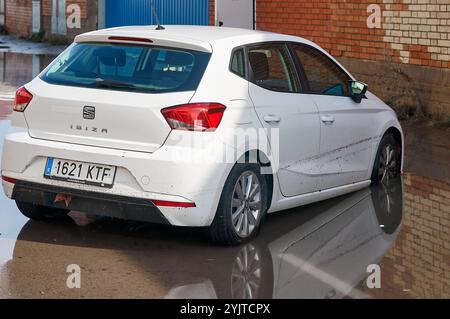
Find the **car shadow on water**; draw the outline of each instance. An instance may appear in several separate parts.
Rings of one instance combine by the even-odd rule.
[[[7,264],[8,290],[12,296],[25,297],[34,297],[167,298],[320,298],[369,297],[365,290],[358,288],[368,275],[367,266],[378,263],[392,246],[399,231],[403,214],[403,192],[402,181],[398,179],[387,187],[383,186],[368,188],[346,196],[268,216],[258,237],[243,245],[231,248],[212,245],[207,242],[201,229],[182,228],[108,219],[101,219],[85,227],[77,227],[72,220],[45,223],[32,221],[27,222],[21,230],[14,248],[13,259]],[[66,285],[67,274],[66,267],[71,264],[78,264],[81,268],[81,289],[68,289]]]

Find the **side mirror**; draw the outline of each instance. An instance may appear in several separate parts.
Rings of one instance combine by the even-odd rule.
[[[365,95],[368,89],[368,85],[362,82],[358,81],[349,81],[350,90],[351,98],[357,103],[361,103],[362,99],[365,98]]]

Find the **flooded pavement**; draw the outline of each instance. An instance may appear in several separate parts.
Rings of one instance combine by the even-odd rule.
[[[401,182],[389,189],[368,189],[340,198],[271,216],[267,220],[260,236],[249,244],[233,248],[226,248],[209,245],[200,230],[190,230],[114,220],[102,220],[81,229],[71,221],[48,223],[29,221],[25,223],[19,232],[9,260],[3,266],[1,281],[5,288],[0,290],[4,297],[71,297],[194,298],[318,298],[367,297],[370,292],[358,287],[367,275],[366,271],[367,265],[378,263],[389,250],[397,237],[402,219],[402,197]],[[82,270],[82,289],[70,290],[66,287],[67,265],[78,263]],[[7,215],[17,214],[12,208]]]
[[[6,52],[0,50],[0,120],[5,120],[12,113],[11,104],[13,100],[15,92],[18,87],[26,83],[39,74],[39,72],[47,66],[55,57],[54,55],[36,55],[20,53]]]
[[[19,213],[13,202],[0,193],[0,298],[345,298],[450,298],[450,175],[448,163],[450,159],[450,131],[433,128],[421,123],[405,123],[407,146],[406,172],[402,178],[386,186],[374,187],[334,199],[268,216],[259,237],[244,246],[228,248],[211,245],[206,240],[201,229],[188,229],[109,219],[100,219],[83,227],[76,224],[87,224],[83,215],[76,214],[66,220],[46,223],[28,220]],[[5,53],[0,63],[3,67],[0,89],[0,148],[9,126],[8,117],[12,96],[16,87],[26,82],[49,61],[52,57]],[[81,268],[81,289],[67,289],[67,266],[77,263]],[[367,280],[375,264],[380,266],[381,288],[368,288]]]
[[[56,56],[62,52],[66,47],[62,45],[54,45],[50,43],[46,42],[33,42],[20,38],[8,35],[0,34],[0,50],[12,53],[24,53],[30,55],[37,55],[41,56],[45,55],[52,56]]]

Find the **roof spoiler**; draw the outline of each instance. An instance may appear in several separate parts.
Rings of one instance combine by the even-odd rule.
[[[76,36],[74,42],[79,43],[94,42],[135,44],[138,43],[141,45],[148,45],[179,48],[209,53],[212,53],[212,46],[207,42],[203,42],[187,38],[183,39],[172,37],[168,34],[152,30],[154,31],[149,31],[149,34],[141,35],[127,35],[121,32],[113,33],[102,33],[100,34],[88,33]]]

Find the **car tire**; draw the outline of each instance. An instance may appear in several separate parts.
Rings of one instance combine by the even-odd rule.
[[[393,135],[387,134],[382,137],[376,156],[373,169],[371,179],[373,185],[377,185],[381,183],[395,178],[400,175],[401,160],[400,153],[400,147]]]
[[[59,219],[66,217],[70,211],[68,210],[54,208],[27,203],[20,201],[16,201],[16,204],[20,212],[26,217],[32,220],[45,221]]]
[[[215,217],[211,225],[207,230],[207,235],[212,242],[223,245],[235,246],[244,243],[258,234],[262,222],[266,214],[268,203],[268,189],[266,180],[261,174],[261,167],[257,164],[236,164],[229,175],[225,184],[219,203]],[[247,187],[251,183],[250,192],[242,190],[242,186]]]

